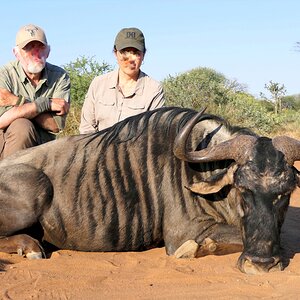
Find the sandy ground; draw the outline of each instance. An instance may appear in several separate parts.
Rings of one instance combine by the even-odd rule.
[[[90,253],[60,250],[53,252],[51,258],[37,261],[30,261],[16,255],[11,255],[0,252],[0,299],[7,299],[147,299],[300,299],[300,188],[293,194],[282,234],[282,244],[286,253],[290,258],[284,271],[260,275],[245,275],[236,268],[236,262],[240,253],[223,256],[211,256],[195,259],[177,259],[166,256],[164,248],[155,249],[148,251],[136,253],[132,252],[122,253]]]

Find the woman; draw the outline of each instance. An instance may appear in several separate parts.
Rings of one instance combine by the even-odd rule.
[[[119,66],[118,70],[113,71],[95,78],[92,82],[87,93],[83,106],[81,114],[80,133],[88,133],[102,130],[126,118],[146,111],[155,109],[163,106],[165,101],[163,92],[162,85],[140,70],[146,52],[144,35],[138,28],[124,28],[116,36],[114,47],[114,53]]]

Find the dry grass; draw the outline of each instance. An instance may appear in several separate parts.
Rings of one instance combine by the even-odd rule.
[[[81,111],[81,107],[76,106],[72,106],[70,109],[67,119],[66,126],[63,132],[59,134],[59,137],[69,136],[72,135],[79,134],[80,117]]]
[[[286,124],[284,127],[280,128],[272,133],[272,136],[286,135],[287,136],[300,140],[300,126],[299,122],[294,123]]]

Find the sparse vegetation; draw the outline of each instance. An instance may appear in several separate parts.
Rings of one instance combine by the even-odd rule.
[[[300,119],[299,115],[300,105],[300,95],[285,96],[285,93],[280,95],[280,103],[278,103],[277,111],[274,111],[274,105],[265,99],[257,99],[245,91],[244,86],[235,81],[229,80],[222,74],[208,68],[196,68],[192,70],[175,76],[168,76],[163,82],[166,99],[166,106],[172,106],[187,107],[198,110],[206,105],[208,112],[219,115],[227,119],[231,123],[238,126],[247,127],[262,135],[271,136],[281,134],[285,134],[300,139]],[[112,70],[111,66],[105,63],[100,64],[92,58],[81,57],[81,58],[64,66],[70,75],[72,84],[71,89],[71,98],[72,103],[70,112],[67,119],[67,126],[61,136],[77,134],[80,121],[80,114],[85,95],[91,82],[94,77]],[[276,87],[282,87],[278,83]],[[280,108],[280,114],[277,113]]]

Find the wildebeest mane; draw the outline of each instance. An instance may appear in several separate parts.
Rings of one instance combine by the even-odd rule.
[[[176,126],[175,133],[176,135],[179,131],[196,112],[193,110],[188,108],[170,107],[164,107],[158,109],[139,114],[125,119],[108,128],[93,134],[88,134],[86,144],[88,144],[96,139],[98,140],[98,144],[102,143],[103,147],[107,147],[113,142],[116,144],[126,142],[137,139],[144,133],[146,129],[154,132],[158,131],[165,136],[168,136],[172,127],[174,119],[181,113],[183,117],[176,121]],[[239,129],[231,127],[227,121],[218,116],[208,114],[204,114],[199,121],[208,120],[214,120],[227,128],[231,133]]]

